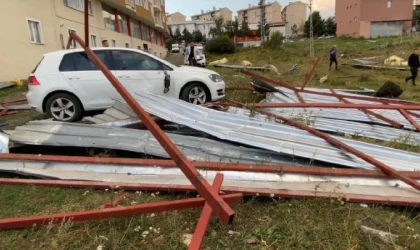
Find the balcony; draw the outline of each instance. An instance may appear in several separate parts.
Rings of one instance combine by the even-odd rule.
[[[161,7],[161,0],[154,0],[153,3],[153,8],[156,12],[156,10],[160,11],[162,10]]]

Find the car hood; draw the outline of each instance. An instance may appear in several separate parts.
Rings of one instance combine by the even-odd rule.
[[[181,66],[176,69],[178,71],[189,73],[196,73],[211,74],[215,74],[220,75],[217,72],[203,68],[198,67],[186,66]]]

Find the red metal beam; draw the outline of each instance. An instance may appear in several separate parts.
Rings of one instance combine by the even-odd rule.
[[[71,48],[71,44],[73,39],[71,36],[69,36],[66,47],[66,51],[67,50]]]
[[[188,248],[190,250],[200,250],[207,230],[208,225],[210,221],[213,211],[211,207],[207,202],[204,207],[198,223],[197,224],[192,240]],[[215,178],[213,184],[213,190],[219,192],[223,182],[223,174],[219,173],[218,173]]]
[[[397,110],[401,109],[410,110],[420,110],[420,105],[399,105],[377,104],[360,104],[348,103],[350,104],[342,103],[260,103],[256,104],[253,104],[253,107],[258,108],[317,108],[340,109],[376,109]]]
[[[384,99],[374,97],[347,95],[340,94],[336,95],[329,93],[314,91],[308,90],[304,90],[302,91],[292,86],[290,86],[282,82],[279,82],[268,78],[248,71],[242,71],[242,73],[251,77],[257,78],[271,84],[289,89],[294,91],[298,91],[304,93],[326,96],[337,97],[337,96],[344,97],[348,99],[361,100],[373,102],[377,102],[385,104],[389,104],[410,105],[418,105],[418,104],[411,102],[402,100]]]
[[[205,204],[205,198],[193,198],[191,199],[159,202],[139,205],[135,206],[122,207],[94,210],[62,213],[58,214],[34,216],[16,218],[0,219],[0,229],[7,229],[30,228],[38,226],[62,223],[63,221],[70,220],[74,222],[98,220],[104,219],[126,217],[149,213],[163,212],[200,207]],[[230,194],[222,196],[225,200],[225,202],[234,203],[239,203],[242,199],[242,194]]]
[[[89,46],[89,13],[89,0],[84,0],[84,19],[85,37],[85,43],[88,48]]]
[[[311,80],[313,77],[314,72],[316,68],[320,62],[321,61],[321,57],[318,57],[310,71],[307,75],[306,79],[302,87],[301,86],[301,91],[303,91],[306,86]]]
[[[201,174],[196,170],[194,166],[182,153],[164,132],[160,128],[156,123],[129,92],[110,71],[106,66],[96,55],[92,50],[85,45],[80,37],[73,31],[70,35],[83,47],[90,59],[103,73],[136,114],[146,127],[153,135],[189,180],[212,207],[215,212],[224,223],[229,224],[233,222],[234,212],[222,199],[217,192],[214,192],[209,184]]]
[[[114,14],[116,22],[116,30],[118,33],[122,33],[121,32],[120,22],[119,13],[117,9],[114,9]]]
[[[417,117],[415,118],[420,118],[420,114],[415,113],[411,111],[407,110],[407,113],[411,115],[412,116]]]
[[[334,146],[351,153],[369,163],[373,165],[382,171],[386,174],[392,177],[402,181],[416,189],[420,191],[420,184],[415,180],[397,171],[391,167],[360,151],[356,149],[325,133],[321,132],[306,125],[295,121],[291,119],[270,113],[262,110],[257,111],[261,113],[275,118],[281,120],[286,123],[290,125],[306,131],[314,135],[323,139],[328,142]]]
[[[306,103],[306,102],[303,97],[302,97],[298,91],[295,91],[295,95],[297,96],[299,101],[301,102],[299,103]]]
[[[196,167],[204,170],[221,171],[230,171],[251,172],[266,173],[289,174],[300,174],[313,175],[336,176],[360,177],[369,178],[382,178],[389,179],[389,177],[379,170],[350,169],[348,168],[326,168],[313,166],[311,167],[305,167],[282,165],[260,164],[223,163],[221,162],[209,162],[199,161],[193,163]],[[103,164],[126,165],[134,165],[140,168],[148,166],[157,166],[165,168],[169,168],[176,167],[176,163],[170,160],[137,159],[125,158],[86,157],[72,156],[38,155],[16,154],[0,154],[0,160],[12,160],[26,162],[24,161],[47,162],[83,164]],[[401,173],[412,178],[420,179],[420,171],[402,171]]]
[[[358,109],[365,113],[369,115],[371,115],[377,118],[386,122],[396,128],[400,128],[399,129],[403,128],[403,125],[393,120],[367,109]],[[337,96],[337,98],[341,101],[345,103],[352,103],[343,97]],[[337,95],[337,94],[333,88],[330,88],[330,89],[333,94]]]
[[[399,109],[400,112],[415,128],[417,132],[420,132],[420,126],[410,115],[407,111],[403,109]]]
[[[346,202],[355,203],[373,204],[392,205],[405,206],[420,207],[420,198],[391,196],[383,196],[356,194],[348,194],[327,192],[307,191],[297,191],[281,189],[245,188],[226,186],[222,186],[221,191],[225,193],[240,193],[246,196],[256,196],[277,197],[295,199],[312,199],[316,198],[335,199],[341,199]],[[119,189],[130,191],[150,191],[173,192],[196,192],[196,189],[191,185],[180,185],[162,184],[158,185],[154,184],[137,184],[131,183],[109,182],[81,181],[42,180],[22,179],[11,178],[9,179],[0,179],[0,184],[7,185],[23,185],[48,187],[69,188],[94,189],[111,189],[115,187]]]

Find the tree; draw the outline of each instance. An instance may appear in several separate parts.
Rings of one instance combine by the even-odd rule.
[[[173,40],[178,43],[182,41],[182,35],[179,28],[177,28],[173,37]]]
[[[183,31],[182,40],[184,40],[186,44],[187,44],[193,41],[193,37],[191,33],[185,28]]]
[[[172,44],[176,43],[175,42],[172,37],[170,37],[165,40],[165,45],[168,50],[171,51],[172,47]]]
[[[330,17],[325,21],[325,30],[328,35],[334,35],[336,34],[337,26],[335,21],[334,18]]]
[[[413,12],[413,26],[418,26],[420,23],[420,9],[418,8],[416,8]]]
[[[291,26],[291,30],[292,36],[296,36],[298,33],[298,28],[296,24],[293,24],[292,28]]]
[[[241,25],[241,27],[239,31],[239,35],[242,36],[253,36],[253,34],[250,29],[248,23],[247,23],[244,21]]]
[[[272,49],[279,49],[281,46],[284,39],[283,35],[279,31],[275,31],[272,35],[270,39],[267,43],[268,47]]]
[[[322,18],[319,11],[316,11],[312,13],[313,26],[314,36],[321,36],[325,34],[325,22]],[[305,35],[309,37],[310,35],[310,18],[308,18],[308,19],[305,23]]]
[[[202,32],[199,30],[197,30],[192,33],[192,38],[193,42],[198,43],[202,43],[204,39]]]
[[[228,20],[224,26],[224,30],[227,35],[231,38],[239,34],[239,23],[236,17],[235,16],[235,20],[233,21]]]
[[[264,35],[265,37],[269,36],[270,25],[268,24],[266,24],[264,28],[265,33]],[[258,26],[256,33],[256,36],[261,37],[262,34],[260,33],[262,32],[261,27],[261,23],[259,23]]]
[[[169,35],[172,39],[173,37],[174,36],[171,28],[169,28]]]

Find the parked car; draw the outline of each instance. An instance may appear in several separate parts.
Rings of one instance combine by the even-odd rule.
[[[171,53],[180,53],[180,49],[179,44],[172,44],[171,49]]]
[[[29,76],[29,90],[27,97],[29,105],[39,112],[48,114],[56,120],[63,121],[75,121],[81,119],[84,111],[103,110],[111,107],[115,99],[120,97],[115,89],[100,70],[89,60],[85,52],[81,49],[74,50],[62,50],[46,54]],[[129,91],[131,93],[141,91],[169,97],[178,98],[191,103],[200,104],[211,101],[217,101],[225,96],[225,83],[219,74],[213,71],[196,67],[183,66],[179,67],[150,54],[135,49],[117,48],[94,48],[94,52]]]

